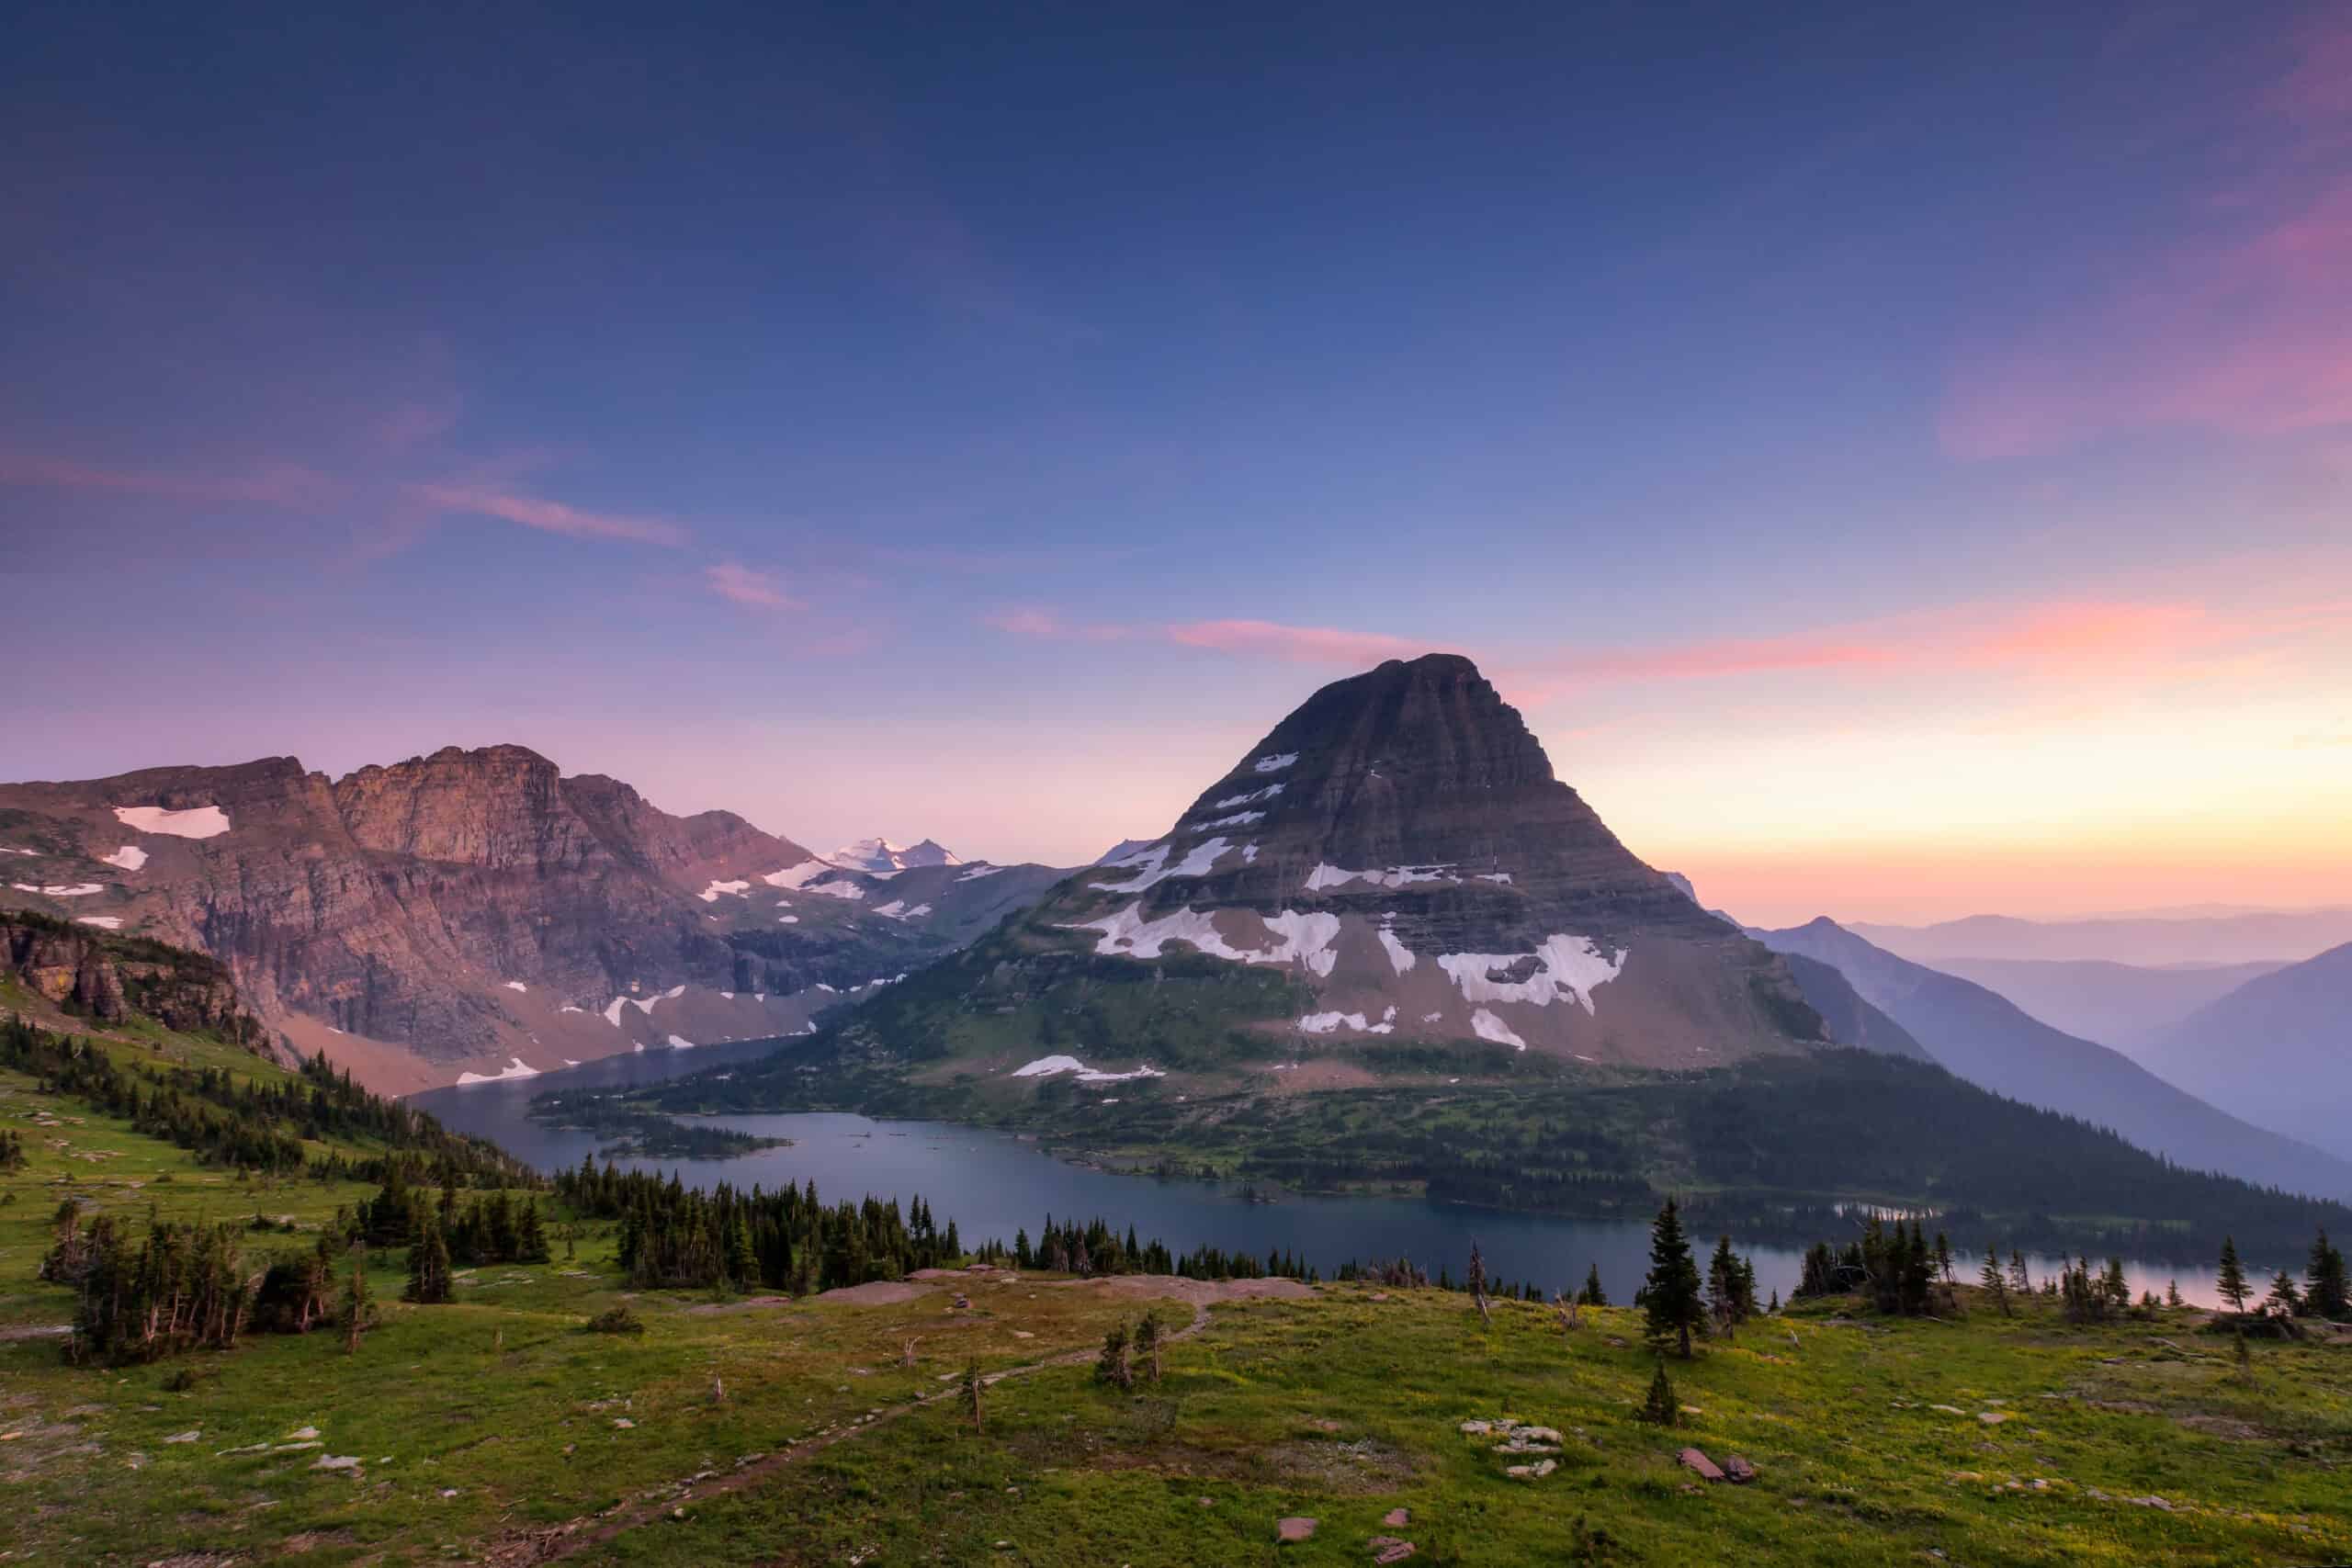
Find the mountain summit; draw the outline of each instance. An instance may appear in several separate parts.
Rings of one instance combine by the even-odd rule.
[[[1091,1050],[1168,1055],[1206,1031],[1222,1032],[1216,1055],[1289,1062],[1312,1037],[1337,1046],[1466,1041],[1595,1063],[1695,1067],[1827,1039],[1782,959],[1699,908],[1678,886],[1631,854],[1575,791],[1556,779],[1540,743],[1468,659],[1433,655],[1389,662],[1317,691],[1200,794],[1165,834],[1072,877],[1018,921],[900,998],[867,1008],[869,1039],[932,1054],[907,1033],[944,1029],[952,1054],[1066,1042],[1061,1017],[1100,1020]],[[1117,1014],[1103,1011],[1102,987],[1148,978],[1154,997]],[[937,1016],[910,1013],[944,984],[977,989],[961,1001],[939,994]],[[992,1019],[976,1032],[949,1021],[958,1008]],[[1033,1039],[1003,1015],[1008,1010],[1040,1020]]]

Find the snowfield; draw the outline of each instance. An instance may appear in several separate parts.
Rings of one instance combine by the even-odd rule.
[[[714,879],[697,895],[704,902],[716,902],[718,897],[723,894],[738,897],[748,897],[750,883],[744,880],[718,881]]]
[[[834,874],[839,869],[824,860],[812,859],[763,875],[761,880],[772,887],[800,889],[820,877]]]
[[[1454,981],[1467,1001],[1525,1001],[1542,1007],[1568,997],[1593,1014],[1592,990],[1621,975],[1627,953],[1620,949],[1613,959],[1604,957],[1589,938],[1562,933],[1550,936],[1533,954],[1441,954],[1436,961]],[[1539,961],[1535,972],[1524,980],[1509,982],[1488,979],[1489,970],[1507,969],[1532,957]]]
[[[538,1076],[538,1070],[531,1067],[519,1056],[510,1057],[510,1066],[495,1074],[486,1075],[462,1071],[457,1081],[458,1087]]]
[[[113,865],[124,870],[134,872],[141,870],[150,858],[146,852],[133,845],[124,845],[109,855],[100,857],[103,863]]]
[[[1306,883],[1306,890],[1312,891],[1339,886],[1356,881],[1365,881],[1379,886],[1399,887],[1420,882],[1454,882],[1459,880],[1451,864],[1436,864],[1390,867],[1384,870],[1351,870],[1318,863],[1310,874]]]
[[[1017,1077],[1046,1077],[1067,1072],[1075,1074],[1078,1081],[1084,1083],[1103,1083],[1164,1077],[1163,1073],[1145,1064],[1129,1072],[1116,1073],[1089,1067],[1075,1056],[1057,1055],[1036,1059],[1015,1070],[1010,1076]]]
[[[141,832],[198,840],[209,839],[231,830],[231,820],[225,812],[216,805],[182,810],[172,810],[154,807],[114,807],[114,815],[125,825]]]
[[[1256,759],[1251,765],[1255,773],[1265,773],[1276,772],[1289,767],[1298,761],[1298,752],[1285,753],[1271,753]]]
[[[1221,836],[1204,841],[1188,852],[1182,860],[1172,866],[1165,864],[1169,845],[1164,841],[1116,863],[1124,868],[1131,862],[1148,862],[1136,865],[1142,874],[1128,883],[1090,883],[1091,889],[1122,893],[1138,893],[1166,880],[1178,877],[1200,877],[1209,874],[1218,858],[1235,846]]]
[[[1196,912],[1187,907],[1152,921],[1142,920],[1139,903],[1099,921],[1075,923],[1066,929],[1096,931],[1102,933],[1095,950],[1099,955],[1157,959],[1167,942],[1184,942],[1204,953],[1237,962],[1269,964],[1302,964],[1319,976],[1329,976],[1338,956],[1331,945],[1340,933],[1340,918],[1329,913],[1283,911],[1273,917],[1257,917],[1275,943],[1268,949],[1236,949],[1218,932],[1209,913]]]
[[[1482,1008],[1474,1011],[1471,1021],[1474,1032],[1480,1038],[1495,1043],[1509,1044],[1522,1052],[1526,1049],[1526,1043],[1502,1021],[1488,1010]]]

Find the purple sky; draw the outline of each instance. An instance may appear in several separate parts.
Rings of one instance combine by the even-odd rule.
[[[937,837],[967,855],[1071,862],[1154,831],[1314,686],[1395,653],[1473,653],[1631,847],[1750,919],[2062,912],[2181,902],[2324,903],[2352,878],[2352,14],[2338,6],[1729,6],[1186,10],[1114,22],[1099,7],[791,16],[774,8],[449,17],[40,7],[17,22],[1,68],[0,592],[14,634],[0,777],[60,777],[290,752],[324,770],[503,739],[634,782],[672,810],[722,805],[820,848],[867,833]]]

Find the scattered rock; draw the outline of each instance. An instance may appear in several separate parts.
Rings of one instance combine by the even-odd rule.
[[[1494,1430],[1494,1424],[1487,1420],[1466,1420],[1460,1424],[1459,1430],[1464,1437],[1473,1437],[1486,1435]]]
[[[1401,1507],[1392,1510],[1384,1516],[1381,1522],[1385,1526],[1392,1529],[1404,1528],[1409,1524],[1409,1510]]]
[[[1695,1448],[1686,1448],[1679,1454],[1679,1462],[1710,1483],[1725,1479],[1723,1471],[1701,1450]]]
[[[359,1468],[361,1461],[356,1456],[339,1456],[322,1454],[310,1467],[314,1470],[353,1472]]]
[[[2168,1512],[2175,1510],[2177,1505],[2160,1496],[2154,1495],[2133,1496],[2124,1499],[2127,1503],[2136,1506],[2157,1508]]]
[[[1735,1484],[1746,1484],[1757,1479],[1758,1472],[1753,1465],[1743,1457],[1736,1454],[1727,1458],[1724,1467],[1726,1479]]]
[[[304,1440],[320,1438],[320,1430],[313,1426],[305,1426],[288,1433],[288,1438],[295,1440]]]
[[[1389,1564],[1402,1562],[1415,1555],[1416,1550],[1414,1543],[1391,1536],[1380,1535],[1370,1538],[1367,1544],[1374,1554],[1373,1561],[1375,1564]]]
[[[1989,1426],[2000,1424],[2013,1418],[2009,1413],[1995,1411],[1980,1412],[1977,1417],[1980,1422]]]
[[[1930,1404],[1929,1408],[1934,1411],[1957,1416],[1965,1416],[1966,1412],[1959,1407],[1943,1404]]]
[[[1554,1472],[1557,1468],[1557,1461],[1551,1459],[1543,1459],[1532,1463],[1510,1466],[1506,1468],[1506,1475],[1512,1478],[1531,1480],[1541,1479]]]
[[[628,1417],[615,1417],[612,1422],[614,1427],[619,1429],[629,1429],[634,1427],[635,1423]]]
[[[1288,1517],[1277,1520],[1277,1539],[1279,1543],[1291,1543],[1303,1542],[1312,1538],[1318,1522],[1316,1518],[1306,1517]]]
[[[1335,1433],[1340,1430],[1340,1422],[1326,1418],[1315,1421],[1315,1426],[1319,1429],[1327,1433]]]
[[[195,1443],[200,1437],[200,1429],[191,1429],[184,1432],[168,1436],[162,1440],[166,1444],[177,1444]]]

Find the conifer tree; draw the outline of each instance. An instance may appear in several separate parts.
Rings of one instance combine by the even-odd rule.
[[[2177,1308],[2183,1305],[2183,1299],[2176,1278],[2168,1281],[2165,1296],[2165,1303],[2167,1307]]]
[[[1669,1197],[1653,1223],[1651,1266],[1643,1287],[1647,1337],[1656,1345],[1676,1342],[1679,1355],[1687,1359],[1691,1356],[1691,1331],[1705,1321],[1700,1276],[1686,1238],[1675,1201]]]
[[[2293,1277],[2284,1269],[2279,1269],[2276,1274],[2266,1303],[2266,1310],[2280,1318],[2290,1318],[2303,1313],[2303,1302]]]
[[[1610,1303],[1599,1272],[1596,1260],[1590,1263],[1587,1280],[1577,1299],[1579,1305],[1606,1306]]]
[[[349,1285],[344,1302],[342,1314],[345,1354],[356,1353],[365,1325],[368,1308],[366,1278],[363,1258],[355,1261]]]
[[[446,1237],[438,1215],[428,1213],[420,1237],[411,1246],[408,1263],[408,1283],[403,1299],[424,1304],[446,1303],[451,1297],[451,1266]]]
[[[2011,1290],[2021,1295],[2030,1295],[2034,1290],[2021,1249],[2013,1248],[2009,1261],[2009,1282]]]
[[[2304,1295],[2305,1310],[2312,1315],[2338,1323],[2352,1318],[2352,1282],[2348,1282],[2345,1255],[2331,1245],[2324,1228],[2316,1234],[2308,1262]]]
[[[1134,1337],[1136,1371],[1144,1381],[1157,1384],[1161,1379],[1160,1348],[1160,1326],[1156,1312],[1148,1310],[1139,1321]]]
[[[1130,1332],[1127,1325],[1123,1319],[1108,1331],[1095,1368],[1095,1381],[1113,1384],[1123,1390],[1132,1389],[1134,1378],[1130,1359]]]
[[[2007,1280],[1994,1248],[1988,1245],[1980,1274],[1980,1286],[1994,1301],[2005,1316],[2013,1315],[2013,1310],[2010,1303]]]
[[[1707,1278],[1708,1306],[1718,1327],[1726,1337],[1735,1337],[1736,1328],[1751,1313],[1752,1303],[1750,1277],[1744,1270],[1741,1260],[1733,1253],[1728,1235],[1722,1235],[1710,1262]]]
[[[2233,1237],[2225,1235],[2219,1260],[2217,1289],[2220,1295],[2232,1305],[2233,1311],[2244,1313],[2250,1293]]]
[[[1487,1295],[1487,1280],[1482,1253],[1475,1237],[1471,1244],[1466,1287],[1484,1321],[1491,1323],[1491,1314]]]
[[[1677,1394],[1668,1376],[1662,1356],[1657,1361],[1655,1374],[1639,1417],[1643,1422],[1669,1427],[1679,1423],[1679,1406]]]

